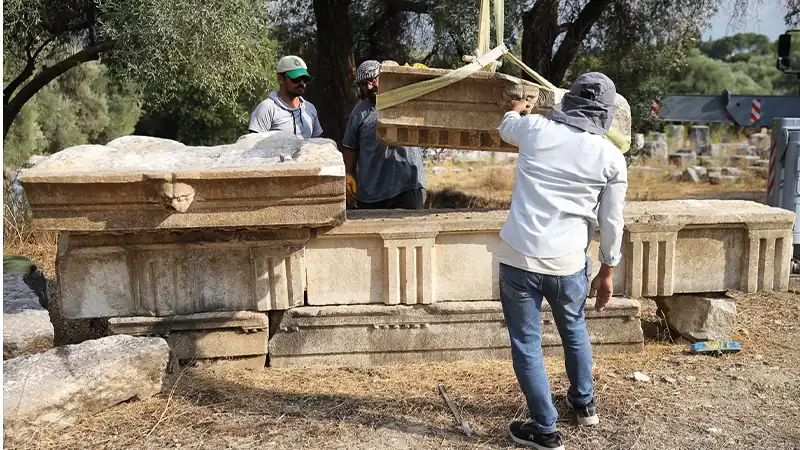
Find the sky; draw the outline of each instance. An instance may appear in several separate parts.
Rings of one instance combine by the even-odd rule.
[[[749,8],[746,20],[741,24],[734,23],[729,28],[734,0],[726,0],[720,8],[717,14],[712,20],[709,28],[703,32],[703,40],[717,39],[740,32],[751,32],[767,35],[771,41],[777,40],[778,36],[789,29],[784,22],[784,17],[787,11],[781,4],[781,0],[763,0],[761,5],[756,5],[757,1],[752,1],[753,6]]]

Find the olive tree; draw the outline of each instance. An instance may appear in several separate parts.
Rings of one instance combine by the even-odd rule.
[[[274,60],[274,47],[268,44],[268,17],[264,2],[255,0],[197,1],[175,0],[5,0],[4,5],[4,139],[23,106],[39,91],[72,68],[99,58],[117,79],[132,82],[153,99],[165,102],[173,98],[184,84],[189,84],[208,93],[222,103],[234,105],[243,90],[250,89],[266,75]]]

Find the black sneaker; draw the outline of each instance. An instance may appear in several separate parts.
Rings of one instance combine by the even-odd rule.
[[[518,444],[534,448],[538,450],[565,450],[562,441],[558,432],[546,434],[540,433],[530,422],[515,421],[510,424],[509,430],[510,436],[513,441]]]
[[[587,405],[581,407],[577,407],[571,403],[568,397],[566,401],[568,406],[576,412],[577,420],[580,425],[585,426],[593,426],[599,424],[599,418],[596,412],[596,408],[594,400],[593,400]]]

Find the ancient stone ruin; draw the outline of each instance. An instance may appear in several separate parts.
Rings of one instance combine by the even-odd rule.
[[[500,139],[498,128],[505,112],[504,99],[527,99],[533,107],[527,112],[546,115],[558,101],[556,92],[537,84],[501,73],[480,71],[460,81],[409,101],[378,111],[377,136],[380,141],[390,145],[414,146],[516,153],[518,149]],[[381,92],[387,92],[445,75],[452,70],[400,66],[392,62],[384,62],[381,69]],[[627,100],[617,93],[612,127],[621,133],[630,144],[631,138],[631,111]]]
[[[164,337],[181,361],[220,361],[249,368],[314,364],[374,364],[402,361],[476,360],[509,357],[509,344],[499,301],[496,261],[493,255],[507,211],[345,211],[344,165],[334,142],[326,139],[301,140],[291,135],[269,133],[246,135],[233,145],[190,148],[174,141],[131,136],[100,146],[80,146],[61,151],[23,173],[21,179],[33,211],[35,227],[60,232],[57,262],[60,312],[69,319],[106,318],[112,333]],[[616,297],[605,312],[595,312],[591,298],[586,308],[591,339],[597,352],[640,351],[643,347],[639,298],[713,294],[737,288],[749,292],[787,289],[794,213],[746,201],[684,200],[628,203],[625,214],[624,259],[616,274]],[[543,314],[545,351],[559,353],[559,337],[551,318]],[[597,255],[597,238],[589,250]]]

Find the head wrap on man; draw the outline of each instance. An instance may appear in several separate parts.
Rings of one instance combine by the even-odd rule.
[[[600,135],[606,134],[611,126],[614,115],[614,105],[616,94],[615,84],[604,74],[597,72],[589,72],[579,76],[573,84],[569,93],[565,94],[560,104],[554,106],[548,116],[549,119],[569,125],[590,133]]]
[[[368,60],[361,63],[357,70],[356,75],[356,83],[359,84],[365,83],[376,78],[380,75],[381,65],[378,61],[374,60]]]

